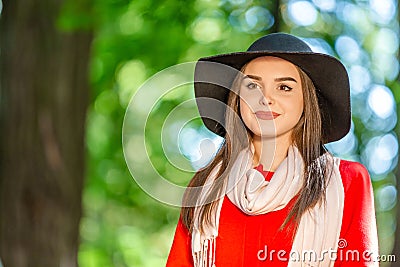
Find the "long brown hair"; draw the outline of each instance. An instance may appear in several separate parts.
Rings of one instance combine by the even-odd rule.
[[[281,228],[293,219],[297,224],[300,220],[302,215],[310,208],[314,207],[320,200],[324,200],[328,176],[328,168],[324,161],[315,160],[327,151],[323,145],[324,142],[322,134],[322,119],[318,102],[317,91],[313,83],[306,73],[300,68],[296,66],[300,76],[303,92],[303,98],[304,106],[303,113],[299,121],[294,128],[292,134],[292,139],[293,143],[298,149],[302,157],[305,166],[304,171],[304,180],[296,201]],[[214,214],[218,198],[223,197],[224,193],[222,190],[235,158],[242,149],[249,146],[251,141],[251,134],[244,126],[240,117],[239,92],[238,94],[242,76],[239,74],[233,83],[232,88],[229,94],[227,104],[227,110],[225,116],[225,122],[226,135],[223,143],[215,157],[208,165],[197,172],[189,183],[183,198],[183,207],[181,211],[181,218],[183,223],[191,233],[193,226],[194,205],[201,192],[193,189],[204,185],[211,172],[220,164],[217,175],[212,184],[210,193],[205,204],[201,206],[200,215],[200,226],[202,230],[204,225],[210,224],[211,219]],[[246,65],[240,70],[243,72]],[[186,205],[189,203],[193,205]]]

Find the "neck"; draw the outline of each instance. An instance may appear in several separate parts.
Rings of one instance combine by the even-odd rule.
[[[254,146],[254,150],[253,165],[257,166],[262,163],[264,170],[269,171],[275,171],[283,160],[287,157],[288,149],[291,144],[292,144],[291,139],[287,136],[283,136],[270,138],[266,137],[254,136],[252,142]]]

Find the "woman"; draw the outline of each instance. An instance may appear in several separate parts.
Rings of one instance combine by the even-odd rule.
[[[191,181],[184,197],[183,206],[168,261],[166,266],[378,266],[374,260],[377,253],[377,237],[372,190],[368,172],[361,164],[334,158],[322,144],[338,140],[348,133],[351,119],[348,75],[342,64],[333,57],[312,52],[308,45],[292,35],[278,33],[264,36],[253,43],[246,52],[233,53],[200,59],[195,69],[195,90],[199,111],[204,123],[211,131],[224,137],[225,141],[215,157],[206,167],[198,171]],[[224,108],[218,103],[226,103]]]

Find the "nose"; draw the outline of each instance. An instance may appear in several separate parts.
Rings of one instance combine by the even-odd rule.
[[[259,104],[262,105],[267,106],[273,104],[273,100],[272,96],[268,93],[266,92],[262,92],[259,100]]]

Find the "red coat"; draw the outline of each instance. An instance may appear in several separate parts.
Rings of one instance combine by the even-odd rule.
[[[221,211],[219,227],[219,234],[216,240],[216,267],[240,267],[248,266],[253,267],[264,266],[275,267],[287,265],[294,235],[293,227],[288,226],[282,231],[278,231],[295,201],[294,197],[284,209],[261,215],[253,216],[247,215],[242,212],[225,196]],[[379,266],[377,262],[367,261],[370,250],[377,249],[377,238],[372,187],[368,172],[363,165],[353,162],[342,160],[339,167],[344,187],[344,209],[338,253],[331,256],[337,256],[335,267]],[[179,219],[172,246],[167,262],[167,267],[186,267],[193,266],[191,250],[191,237],[187,230]],[[256,168],[262,172],[267,180],[271,179],[273,173],[269,173],[262,170],[262,165]]]

